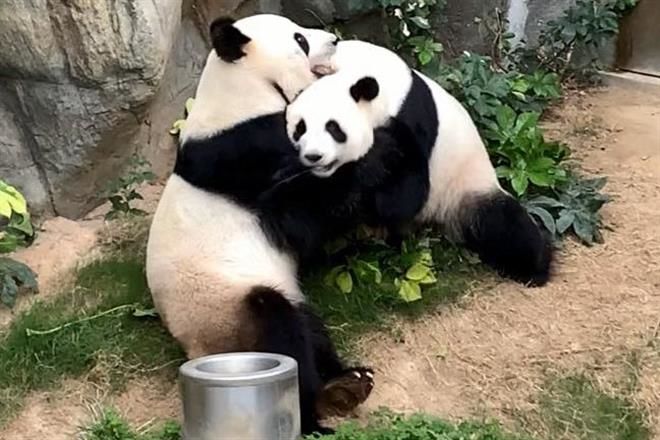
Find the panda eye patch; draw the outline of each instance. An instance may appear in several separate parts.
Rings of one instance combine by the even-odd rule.
[[[293,135],[293,140],[296,142],[305,134],[306,130],[306,125],[304,119],[301,119],[296,126]]]
[[[309,55],[310,46],[307,40],[303,35],[299,33],[294,33],[294,38],[297,43],[306,55]]]
[[[335,141],[339,143],[343,143],[347,141],[347,137],[345,133],[341,128],[338,123],[334,120],[329,120],[325,126],[327,132],[332,136]]]

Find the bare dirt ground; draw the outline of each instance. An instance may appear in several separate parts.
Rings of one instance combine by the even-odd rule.
[[[641,386],[637,398],[648,410],[660,435],[660,366],[656,344],[660,325],[660,95],[616,89],[608,89],[585,96],[574,96],[556,112],[548,127],[551,137],[569,142],[585,170],[608,176],[607,190],[615,199],[604,207],[604,222],[612,231],[605,231],[605,243],[591,248],[568,242],[559,255],[554,279],[544,288],[527,289],[513,283],[498,280],[477,287],[463,303],[416,323],[399,323],[406,343],[394,344],[384,335],[375,335],[364,343],[366,357],[378,370],[377,385],[366,409],[384,406],[403,411],[419,410],[453,416],[485,414],[506,419],[512,414],[529,409],[549,373],[579,370],[599,365],[597,375],[607,382],[631,351],[638,350],[642,353]]]
[[[613,383],[631,351],[640,354],[639,386],[633,398],[647,409],[656,432],[660,434],[660,203],[660,96],[626,89],[613,88],[569,98],[547,125],[552,137],[568,142],[585,170],[610,177],[606,189],[615,199],[604,207],[604,221],[611,230],[604,233],[605,243],[590,248],[568,241],[558,256],[555,278],[544,288],[528,289],[493,277],[476,285],[471,295],[459,304],[415,322],[397,322],[406,342],[396,342],[384,334],[372,334],[363,340],[363,358],[377,368],[377,385],[363,412],[383,406],[402,411],[423,411],[450,417],[485,415],[510,420],[513,415],[531,408],[549,373],[593,368],[603,385]],[[146,380],[132,381],[122,395],[112,396],[85,381],[67,381],[59,391],[32,395],[20,415],[0,432],[0,438],[14,440],[67,439],[91,419],[101,405],[113,404],[137,427],[154,419],[179,417],[175,385]]]

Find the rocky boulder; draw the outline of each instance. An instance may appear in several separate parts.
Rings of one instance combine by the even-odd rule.
[[[182,0],[69,0],[65,2],[45,0],[2,0],[0,7],[0,176],[21,188],[35,209],[75,218],[93,206],[108,180],[115,176],[128,155],[137,150],[144,150],[154,156],[163,147],[160,142],[167,139],[167,126],[181,110],[181,104],[193,91],[200,64],[209,49],[192,23],[182,26]],[[153,126],[154,119],[164,121]]]

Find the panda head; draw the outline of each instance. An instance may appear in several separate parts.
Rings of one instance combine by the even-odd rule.
[[[338,39],[334,34],[320,30],[301,27],[285,17],[271,14],[257,14],[236,21],[230,18],[218,18],[210,24],[210,37],[218,63],[237,65],[246,73],[254,74],[271,82],[282,90],[288,100],[292,100],[300,91],[310,84],[321,74],[327,73],[329,66],[329,59],[335,52]]]
[[[287,109],[287,131],[290,139],[299,153],[300,161],[317,177],[329,177],[344,164],[356,161],[366,154],[374,143],[374,126],[372,118],[374,106],[378,105],[380,90],[379,83],[374,77],[365,76],[356,80],[349,75],[334,74],[321,78],[301,93]]]

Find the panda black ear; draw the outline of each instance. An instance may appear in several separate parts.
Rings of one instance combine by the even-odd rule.
[[[249,42],[250,38],[246,36],[234,26],[235,20],[229,17],[222,17],[214,20],[210,25],[209,31],[212,44],[218,56],[226,62],[233,62],[244,56],[243,46]]]
[[[377,97],[379,93],[379,85],[375,78],[371,77],[364,77],[357,81],[350,89],[350,93],[352,97],[356,102],[360,102],[362,100],[371,101]]]

